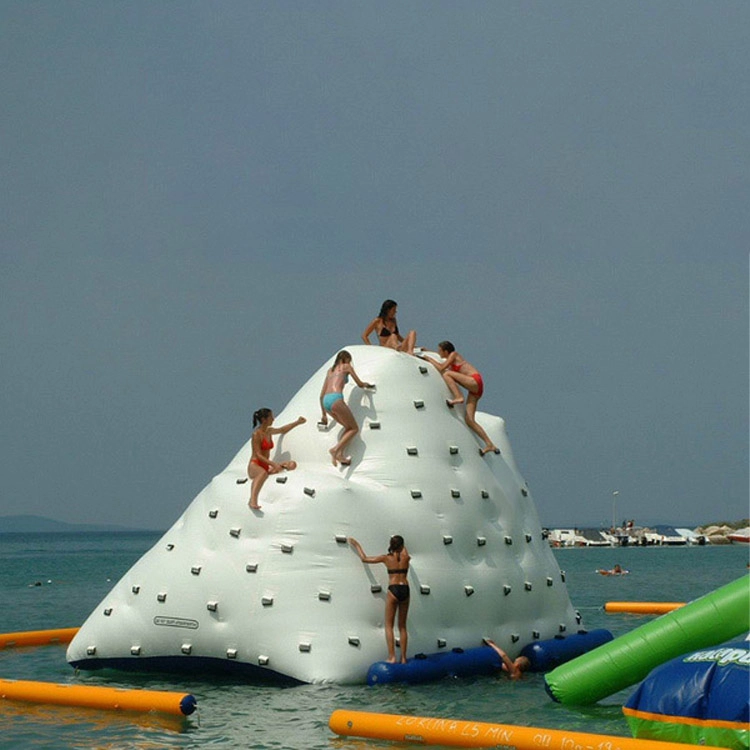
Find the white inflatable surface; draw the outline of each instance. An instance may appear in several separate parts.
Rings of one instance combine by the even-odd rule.
[[[114,667],[143,670],[173,668],[204,670],[207,666],[242,667],[268,677],[279,676],[303,682],[364,683],[369,665],[386,657],[383,623],[388,578],[384,565],[364,565],[345,539],[354,535],[369,555],[385,554],[390,535],[401,534],[412,557],[410,572],[409,655],[480,646],[482,637],[491,637],[514,657],[527,642],[577,630],[580,618],[571,605],[561,571],[543,534],[531,496],[516,466],[501,418],[479,412],[476,417],[502,452],[480,457],[481,440],[464,424],[464,407],[447,408],[448,390],[436,368],[421,359],[378,346],[348,346],[358,376],[377,385],[369,392],[348,383],[343,394],[362,429],[349,448],[351,467],[332,466],[328,450],[336,442],[340,426],[319,430],[319,395],[324,376],[336,353],[316,372],[274,419],[277,427],[305,415],[307,423],[276,439],[273,458],[297,460],[298,470],[269,477],[260,495],[261,512],[248,510],[250,481],[243,483],[250,454],[250,441],[192,502],[170,530],[123,577],[84,623],[68,650],[67,661],[82,668]]]

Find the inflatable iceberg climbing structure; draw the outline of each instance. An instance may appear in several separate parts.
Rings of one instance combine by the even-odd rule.
[[[297,460],[298,469],[269,477],[260,494],[261,512],[248,509],[250,487],[246,472],[251,449],[249,441],[197,497],[158,542],[123,577],[87,619],[68,648],[67,659],[75,667],[85,669],[113,668],[141,671],[246,671],[252,679],[304,682],[364,683],[370,665],[386,656],[383,624],[388,577],[384,565],[364,565],[346,540],[355,536],[369,555],[385,554],[390,535],[401,533],[412,556],[410,571],[409,655],[480,646],[482,637],[491,637],[514,657],[525,644],[577,630],[581,618],[571,605],[563,576],[543,535],[530,492],[515,463],[501,418],[478,411],[477,418],[502,453],[480,456],[481,441],[464,423],[464,407],[447,408],[448,389],[436,367],[422,359],[379,346],[347,346],[359,376],[377,387],[364,391],[350,382],[343,393],[361,429],[350,445],[351,466],[333,466],[328,451],[337,440],[341,427],[319,428],[319,393],[332,356],[276,416],[277,427],[304,415],[308,422],[277,438],[272,458]]]

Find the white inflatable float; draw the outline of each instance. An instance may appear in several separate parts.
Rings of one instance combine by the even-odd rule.
[[[319,395],[324,376],[336,353],[311,377],[276,418],[277,427],[304,415],[308,422],[277,438],[273,459],[295,458],[298,470],[269,477],[260,495],[261,512],[248,509],[250,482],[245,483],[250,441],[193,501],[173,526],[124,576],[88,618],[68,648],[67,659],[74,667],[168,671],[245,670],[253,678],[301,682],[364,683],[369,665],[386,657],[383,623],[388,576],[384,565],[364,565],[345,539],[354,535],[370,555],[385,553],[390,535],[402,534],[412,557],[410,572],[409,654],[479,646],[483,637],[491,637],[514,658],[525,644],[578,629],[581,617],[571,606],[564,579],[542,531],[530,493],[515,463],[501,418],[480,412],[476,416],[502,453],[480,456],[481,440],[464,424],[464,407],[447,408],[448,390],[436,368],[417,357],[376,346],[347,346],[360,378],[376,384],[375,390],[362,390],[350,382],[343,393],[362,430],[351,444],[352,466],[333,467],[328,453],[341,428],[318,429]]]

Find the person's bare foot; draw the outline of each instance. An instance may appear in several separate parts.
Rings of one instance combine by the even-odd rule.
[[[338,459],[340,464],[344,466],[350,466],[351,464],[351,457],[339,457]]]
[[[336,454],[334,449],[331,449],[327,452],[331,455],[332,463],[336,467],[338,458]]]
[[[452,399],[446,399],[446,403],[449,408],[453,408],[454,405],[460,404],[464,403],[464,400],[461,396],[460,398]]]
[[[396,663],[396,659],[394,655],[393,657],[388,657],[387,662],[388,663],[392,663],[390,664]]]
[[[248,503],[248,507],[252,510],[260,510],[262,506],[261,506],[258,504],[254,505],[250,503]]]
[[[402,664],[406,664],[407,662],[407,658],[402,656],[401,661]]]
[[[491,452],[496,454],[500,454],[501,451],[496,446],[492,445],[490,446],[483,448],[485,449],[480,449],[480,455],[484,456],[484,455]]]

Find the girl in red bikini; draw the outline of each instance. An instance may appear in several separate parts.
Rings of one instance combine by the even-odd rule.
[[[248,475],[251,481],[251,494],[249,502],[249,507],[254,510],[262,508],[258,503],[259,493],[269,474],[274,474],[284,470],[294,470],[298,464],[292,460],[279,463],[270,460],[270,450],[274,447],[273,434],[284,434],[307,421],[301,415],[297,420],[279,428],[272,427],[274,416],[272,410],[265,407],[256,411],[253,415],[253,426],[254,430],[251,441],[252,453],[248,466]]]
[[[404,545],[404,538],[399,535],[395,535],[390,538],[387,555],[369,556],[365,554],[359,542],[351,536],[347,539],[363,562],[368,564],[385,563],[389,578],[388,594],[386,600],[385,623],[385,632],[388,651],[388,663],[396,663],[394,628],[394,622],[398,613],[399,640],[401,655],[401,663],[407,663],[408,632],[407,634],[406,623],[410,599],[410,594],[407,576],[409,568],[410,556]]]
[[[475,432],[485,443],[485,447],[479,450],[482,456],[490,452],[500,453],[483,428],[476,422],[475,415],[478,401],[483,394],[484,386],[481,374],[456,351],[454,346],[449,340],[438,343],[437,351],[444,361],[439,362],[429,357],[423,357],[432,363],[441,373],[453,397],[445,401],[451,409],[454,405],[464,403],[464,398],[458,387],[463,386],[468,392],[466,401],[465,418],[467,426]]]

